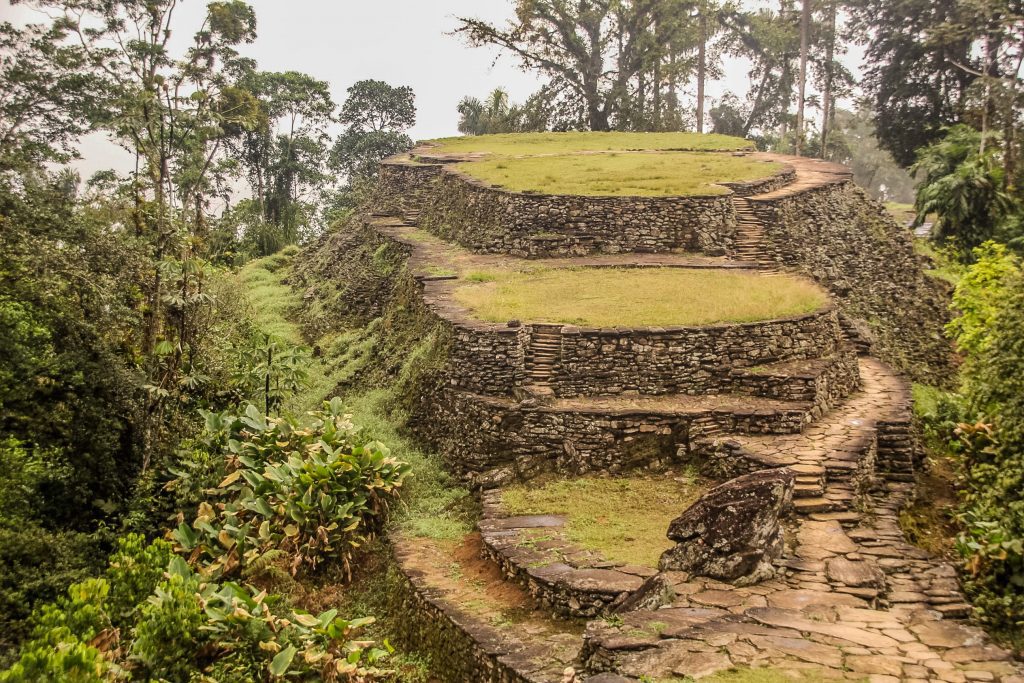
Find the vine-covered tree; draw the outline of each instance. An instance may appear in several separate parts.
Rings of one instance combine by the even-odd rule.
[[[662,52],[660,42],[651,35],[664,3],[660,0],[516,0],[516,17],[504,28],[483,20],[463,17],[457,30],[473,46],[494,45],[515,54],[525,68],[538,70],[550,78],[559,95],[568,92],[579,105],[583,119],[591,130],[609,130],[618,117],[628,108],[630,84],[638,75],[647,71]]]
[[[243,173],[249,184],[252,197],[234,208],[242,225],[243,244],[255,255],[267,255],[313,231],[317,215],[311,190],[324,185],[329,138],[327,132],[335,107],[326,82],[298,72],[273,73],[252,70],[246,72],[229,95],[241,100],[252,98],[258,108],[258,115],[252,119],[226,126],[227,143],[241,163]]]

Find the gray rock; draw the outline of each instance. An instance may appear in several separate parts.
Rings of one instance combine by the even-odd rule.
[[[671,523],[667,536],[678,544],[664,553],[660,561],[661,570],[678,570],[744,585],[770,578],[775,572],[772,562],[781,556],[783,544],[779,517],[792,501],[795,475],[787,469],[771,469],[756,472],[733,479],[711,490]]]

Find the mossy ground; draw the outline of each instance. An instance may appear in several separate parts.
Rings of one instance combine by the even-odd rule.
[[[651,153],[628,152],[620,153],[548,156],[486,160],[458,164],[458,170],[486,183],[514,191],[526,191],[560,195],[609,196],[647,196],[660,197],[725,194],[730,190],[717,183],[749,181],[766,178],[782,170],[782,165],[728,154],[677,152]]]
[[[927,238],[914,238],[914,251],[925,256],[930,260],[934,267],[924,271],[927,275],[947,282],[955,287],[963,276],[965,269],[963,265],[959,263],[955,257],[936,245],[933,241]]]
[[[702,134],[679,132],[657,133],[613,132],[544,132],[455,137],[438,139],[429,141],[438,145],[435,151],[445,153],[468,153],[472,152],[506,156],[545,154],[559,154],[588,151],[671,150],[733,151],[753,148],[753,143],[738,137],[715,134]]]
[[[550,514],[567,515],[566,532],[570,540],[581,547],[598,551],[610,561],[656,567],[661,554],[674,544],[665,537],[669,523],[678,516],[709,488],[689,470],[648,476],[642,475],[615,477],[586,477],[532,482],[528,485],[516,485],[504,490],[502,505],[511,514]]]
[[[408,382],[417,362],[430,352],[434,339],[427,333],[407,350],[395,379],[396,387],[373,386],[344,392],[343,398],[355,424],[379,441],[387,444],[394,456],[411,464],[414,472],[408,483],[403,507],[395,512],[394,522],[410,533],[444,539],[458,539],[470,531],[469,492],[455,484],[444,471],[437,456],[420,450],[400,428],[407,421],[396,392],[403,382]],[[372,362],[376,360],[378,337],[383,321],[377,319],[363,328],[329,333],[312,343],[321,349],[319,357],[310,357],[306,365],[308,378],[302,390],[287,400],[283,409],[293,414],[300,414],[318,407],[322,401],[335,395]],[[279,254],[252,262],[240,270],[238,278],[246,287],[251,304],[258,313],[257,321],[260,328],[292,343],[303,343],[300,325],[296,322],[301,301],[296,292],[286,281],[295,251],[285,250]]]
[[[455,290],[455,299],[481,319],[493,322],[515,320],[572,324],[594,327],[688,325],[757,321],[809,313],[821,309],[829,299],[818,286],[807,280],[782,276],[770,278],[747,272],[706,269],[649,268],[638,269],[620,268],[534,268],[520,271],[498,270],[466,274],[469,283]]]

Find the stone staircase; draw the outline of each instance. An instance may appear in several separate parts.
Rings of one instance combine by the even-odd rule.
[[[419,223],[421,215],[421,211],[414,209],[407,209],[402,211],[401,218],[404,224],[412,226],[417,226]]]
[[[526,365],[528,386],[542,391],[549,386],[549,382],[559,358],[561,343],[561,325],[535,325],[531,338]]]
[[[733,196],[732,201],[736,215],[738,227],[736,235],[734,259],[741,262],[754,263],[765,266],[768,262],[766,257],[763,225],[754,212],[748,198]]]
[[[897,419],[895,420],[881,420],[877,423],[878,435],[877,458],[876,467],[878,471],[891,481],[914,482],[918,455],[919,451],[913,432],[911,421],[907,419]]]

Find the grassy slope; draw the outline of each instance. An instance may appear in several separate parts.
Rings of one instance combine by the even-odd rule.
[[[767,178],[781,170],[783,165],[724,154],[668,152],[664,153],[619,153],[551,156],[487,160],[458,164],[459,170],[487,183],[516,191],[533,191],[551,194],[618,196],[676,196],[725,194],[729,189],[714,183],[746,181]]]
[[[393,455],[411,464],[414,474],[408,484],[405,498],[406,506],[395,514],[395,523],[413,533],[439,538],[459,538],[470,530],[462,514],[462,501],[469,493],[454,484],[444,472],[437,457],[422,451],[399,429],[404,417],[394,410],[394,397],[387,388],[369,387],[364,390],[347,394],[343,397],[354,423],[378,440],[388,445]],[[314,342],[323,350],[320,358],[310,357],[307,365],[308,381],[303,391],[286,401],[285,411],[297,415],[317,407],[323,400],[337,394],[335,388],[353,377],[360,368],[370,361],[376,328],[372,325],[362,330],[330,334]],[[301,303],[298,293],[285,282],[294,250],[285,252],[249,263],[240,270],[238,277],[257,313],[257,321],[260,328],[292,343],[302,343],[302,336],[294,315]]]
[[[428,141],[438,144],[437,151],[454,153],[479,152],[497,155],[552,154],[588,151],[666,150],[694,150],[727,151],[753,148],[753,143],[741,138],[716,134],[703,135],[695,133],[568,132],[560,133],[548,133],[507,134],[453,137]]]
[[[610,561],[656,567],[661,554],[674,544],[665,537],[669,524],[707,489],[696,481],[691,473],[682,473],[675,476],[665,474],[654,477],[640,475],[613,478],[589,477],[574,479],[556,479],[539,486],[535,483],[510,487],[503,494],[502,503],[511,514],[545,514],[568,515],[566,529],[569,539],[583,548],[597,550]]]
[[[469,274],[466,279],[471,283],[456,290],[455,298],[480,318],[494,322],[513,320],[558,322],[598,327],[666,325],[702,325],[723,322],[754,321],[807,313],[820,309],[827,301],[826,293],[809,281],[786,277],[767,278],[749,273],[717,270],[655,268],[635,269],[537,269],[527,271],[496,271]]]

